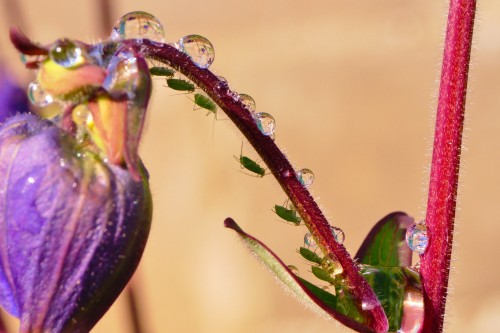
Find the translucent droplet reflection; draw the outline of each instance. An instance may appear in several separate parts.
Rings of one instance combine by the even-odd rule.
[[[329,274],[333,277],[343,272],[343,268],[342,267],[335,256],[331,255],[327,255],[322,259],[321,266],[325,272]]]
[[[317,248],[317,244],[315,240],[313,238],[310,232],[307,232],[304,236],[304,246],[308,248],[313,250]]]
[[[342,229],[339,228],[334,226],[330,226],[331,231],[337,243],[342,244],[344,244],[343,243],[345,239],[345,235]]]
[[[62,67],[69,68],[77,66],[83,64],[85,60],[82,49],[76,44],[72,41],[68,39],[60,39],[54,43],[49,52],[50,59]]]
[[[243,104],[251,113],[255,113],[256,111],[256,104],[253,98],[250,96],[246,94],[240,94],[240,100]]]
[[[255,121],[257,126],[262,133],[267,136],[272,136],[270,135],[274,134],[275,128],[275,120],[273,116],[267,113],[261,112],[263,113],[255,113],[254,116]]]
[[[165,42],[165,34],[163,26],[159,20],[154,16],[146,12],[140,11],[135,11],[124,15],[114,25],[111,35],[111,39],[115,41],[126,39],[141,39],[146,38],[158,42]]]
[[[420,255],[424,253],[427,247],[428,243],[427,229],[424,222],[417,222],[419,223],[414,223],[411,227],[407,229],[406,236],[406,240],[407,244],[412,251],[414,251]]]
[[[193,61],[198,67],[203,68],[208,68],[212,64],[214,60],[215,54],[213,46],[209,40],[202,36],[198,35],[189,35],[180,39],[179,44],[179,50],[185,53],[190,56]]]
[[[303,186],[308,187],[314,182],[314,173],[309,169],[305,168],[300,170],[297,172],[297,177]]]
[[[35,81],[36,82],[31,82],[28,87],[28,97],[31,103],[36,106],[41,107],[47,106],[47,105],[51,104],[54,100],[52,96],[47,93],[41,88],[39,83]]]

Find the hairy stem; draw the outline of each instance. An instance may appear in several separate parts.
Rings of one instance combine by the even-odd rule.
[[[450,266],[459,172],[461,147],[468,74],[476,3],[476,0],[451,0],[450,5],[444,52],[440,85],[431,170],[426,218],[427,230],[429,238],[429,244],[426,252],[421,258],[421,276],[424,294],[425,311],[423,333],[437,333],[442,332],[444,318]]]
[[[329,223],[309,192],[299,181],[296,176],[296,172],[285,156],[270,137],[263,135],[258,128],[251,113],[247,110],[239,99],[239,95],[231,91],[226,82],[208,70],[197,67],[188,56],[170,45],[148,41],[129,40],[124,42],[137,48],[144,55],[169,65],[188,77],[211,97],[235,124],[254,148],[277,180],[300,214],[305,224],[325,254],[337,258],[343,268],[343,274],[352,290],[352,294],[358,301],[358,305],[364,304],[367,310],[362,310],[368,318],[368,324],[375,332],[385,332],[388,326],[387,319],[383,310],[375,294],[367,282],[359,275],[357,267],[343,245],[336,242],[331,232]]]

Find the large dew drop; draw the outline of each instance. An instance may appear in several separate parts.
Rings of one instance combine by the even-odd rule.
[[[427,229],[424,222],[420,222],[418,223],[414,223],[411,227],[407,229],[406,236],[406,240],[407,244],[412,251],[414,251],[420,255],[424,253],[427,247],[428,243]]]
[[[275,130],[275,120],[273,116],[267,113],[261,112],[263,113],[258,113],[254,114],[254,119],[258,128],[264,135],[269,136],[273,135]]]
[[[342,273],[343,272],[343,268],[340,264],[336,257],[332,255],[327,255],[322,259],[321,264],[321,266],[325,272],[332,276],[335,276]]]
[[[154,16],[148,13],[141,11],[135,11],[124,15],[115,23],[111,35],[111,40],[118,41],[124,39],[148,39],[157,42],[165,42],[165,34],[163,26],[159,20]]]
[[[240,94],[240,100],[243,104],[252,114],[256,112],[256,104],[254,99],[250,96],[246,94]]]
[[[213,46],[209,40],[202,36],[198,35],[187,35],[179,40],[179,50],[185,53],[190,56],[192,60],[198,67],[203,68],[208,68],[212,64],[214,60],[215,54]]]
[[[41,88],[39,83],[35,81],[36,82],[31,82],[28,87],[28,91],[27,94],[29,99],[32,104],[39,107],[43,107],[48,105],[52,103],[54,100],[52,96],[48,94]]]
[[[304,169],[299,170],[297,173],[297,178],[303,186],[308,187],[314,182],[314,173],[309,169],[304,168]]]
[[[49,54],[50,59],[59,65],[66,68],[71,68],[82,64],[86,61],[82,49],[72,41],[68,39],[60,39],[56,41],[50,49]]]

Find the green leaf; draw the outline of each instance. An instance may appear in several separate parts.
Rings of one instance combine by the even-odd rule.
[[[360,312],[356,309],[356,314],[352,313],[350,306],[354,301],[349,297],[349,293],[346,287],[343,293],[341,302],[338,302],[338,297],[319,288],[297,276],[265,245],[257,239],[246,233],[232,219],[227,218],[224,223],[226,227],[236,231],[250,251],[267,267],[276,278],[303,303],[308,307],[321,314],[333,317],[345,325],[359,332],[372,332],[374,331],[367,319],[365,315]]]
[[[311,262],[313,262],[319,265],[323,264],[322,263],[322,259],[317,254],[310,250],[306,248],[302,247],[300,247],[299,252],[303,258]]]
[[[368,234],[355,257],[359,263],[374,266],[384,266],[388,267],[405,266],[411,266],[411,258],[412,254],[405,241],[405,236],[407,228],[413,224],[413,219],[404,213],[396,212],[388,215],[376,224]]]

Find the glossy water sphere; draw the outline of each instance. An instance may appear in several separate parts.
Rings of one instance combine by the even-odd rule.
[[[251,113],[255,113],[256,111],[256,104],[254,99],[250,96],[246,94],[240,94],[240,100],[243,104]]]
[[[198,67],[203,68],[208,68],[212,64],[214,60],[215,54],[213,46],[209,40],[202,36],[198,35],[187,35],[179,40],[179,50],[185,53],[190,56],[192,60]]]
[[[304,244],[308,249],[312,249],[313,250],[317,248],[317,244],[316,242],[312,236],[310,232],[307,232],[304,236]]]
[[[339,227],[330,226],[331,231],[333,236],[334,236],[336,242],[342,245],[345,239],[345,235],[342,229],[338,228]]]
[[[267,136],[271,136],[274,134],[275,128],[275,120],[273,116],[267,113],[261,112],[263,113],[258,113],[254,114],[254,118],[257,126],[262,133],[263,134]]]
[[[427,247],[428,243],[428,239],[427,230],[426,226],[424,222],[420,222],[418,223],[414,223],[411,227],[407,229],[406,236],[406,240],[407,244],[412,251],[414,251],[420,255],[424,253]]]
[[[141,39],[145,38],[157,42],[165,42],[165,34],[163,26],[159,20],[154,16],[146,12],[140,11],[135,11],[124,15],[114,25],[111,35],[111,39],[116,41],[124,39]]]
[[[48,94],[41,88],[39,83],[35,81],[36,82],[31,82],[28,87],[28,91],[27,94],[29,99],[32,104],[39,107],[43,107],[48,105],[52,103],[54,100],[52,96]]]
[[[303,186],[308,187],[314,182],[314,173],[309,169],[305,168],[300,170],[297,172],[297,177]]]
[[[50,48],[49,55],[50,59],[59,65],[66,68],[71,68],[82,64],[85,60],[82,48],[69,39],[60,39],[54,43],[54,45]]]

